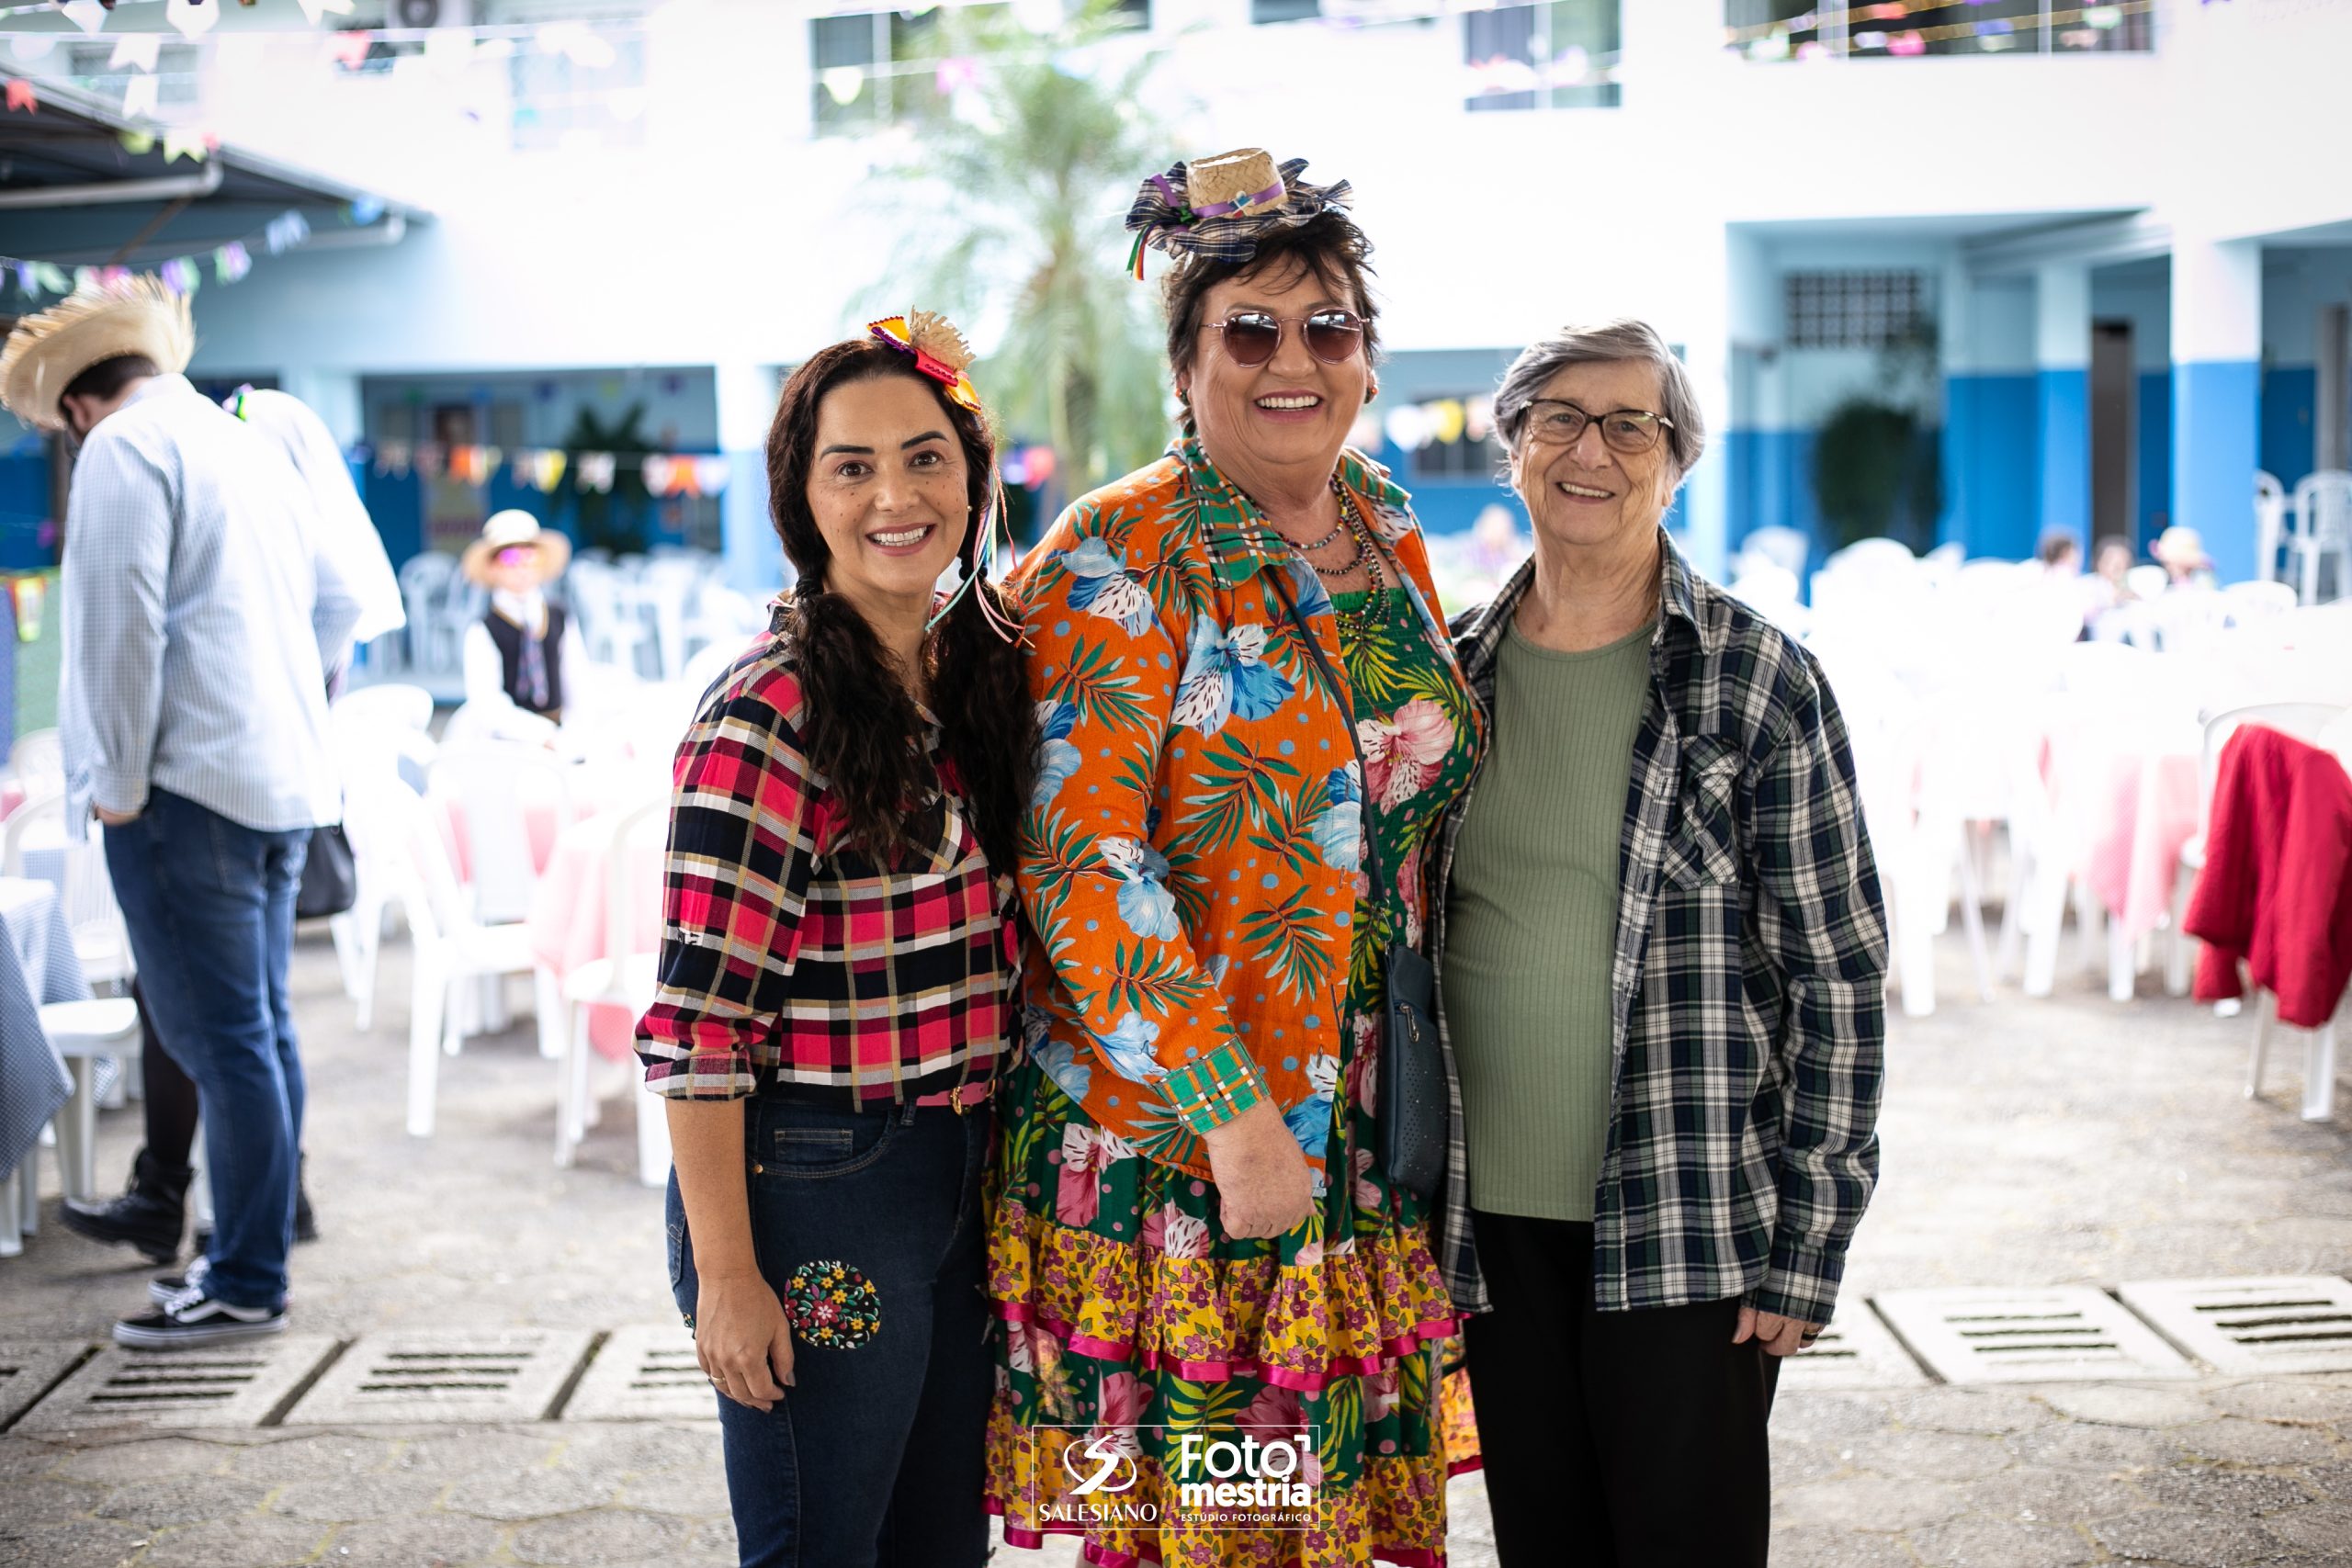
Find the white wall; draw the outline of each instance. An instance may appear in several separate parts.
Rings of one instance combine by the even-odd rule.
[[[1376,250],[1388,342],[1397,350],[1516,344],[1566,319],[1624,312],[1651,317],[1671,339],[1741,334],[1754,311],[1726,299],[1725,224],[1743,221],[2082,213],[2150,208],[2199,232],[2245,231],[2352,218],[2352,184],[2278,151],[2341,144],[2341,62],[2352,58],[2352,6],[2167,4],[2154,56],[1871,60],[1804,65],[1748,63],[1724,51],[1715,0],[1626,1],[1623,108],[1466,114],[1459,18],[1348,32],[1320,26],[1239,28],[1245,0],[1161,0],[1157,107],[1174,124],[1170,153],[1251,143],[1310,159],[1309,178],[1350,177]],[[644,147],[622,153],[504,157],[447,128],[401,142],[306,63],[262,60],[271,91],[243,91],[233,132],[358,175],[425,162],[440,185],[425,194],[440,216],[395,250],[280,258],[248,284],[199,298],[205,363],[360,370],[791,360],[854,325],[848,297],[880,274],[906,222],[861,181],[896,140],[808,141],[807,22],[774,0],[673,0],[650,20]],[[1807,265],[1870,265],[1852,245],[1824,242]],[[1945,271],[1950,251],[1921,246],[1922,265]]]

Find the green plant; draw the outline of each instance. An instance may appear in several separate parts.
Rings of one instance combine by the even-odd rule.
[[[1917,549],[1930,543],[1942,506],[1940,452],[1936,431],[1918,412],[1938,376],[1937,331],[1931,318],[1920,317],[1880,351],[1878,390],[1852,395],[1835,407],[1816,434],[1811,475],[1817,506],[1837,547],[1872,536],[1892,536]]]
[[[563,442],[568,482],[556,490],[550,523],[560,523],[567,513],[577,510],[576,536],[582,547],[604,549],[615,556],[641,552],[647,547],[650,502],[637,458],[658,449],[640,431],[646,410],[642,403],[635,403],[607,425],[591,408],[580,407]],[[618,459],[609,492],[581,489],[577,479],[582,453],[610,453]]]
[[[914,153],[884,172],[915,247],[858,301],[858,320],[914,307],[945,311],[988,348],[972,375],[1008,439],[1025,438],[1052,448],[1056,490],[1066,499],[1148,461],[1167,441],[1166,369],[1156,343],[1152,295],[1121,270],[1128,242],[1122,222],[1137,180],[1168,161],[1167,142],[1136,104],[1155,62],[1148,54],[1114,68],[1127,21],[1110,0],[1088,0],[1054,36],[1032,36],[995,6],[954,13],[942,23],[943,52],[969,69],[970,84],[957,103],[909,118]]]

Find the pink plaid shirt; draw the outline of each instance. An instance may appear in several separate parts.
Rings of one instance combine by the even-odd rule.
[[[750,650],[711,690],[676,753],[657,999],[636,1027],[649,1089],[671,1098],[720,1100],[775,1090],[845,1109],[978,1092],[1007,1064],[1014,972],[1012,880],[994,875],[953,788],[939,790],[910,818],[910,850],[890,867],[839,847],[829,784],[812,770],[800,736],[806,706],[782,637],[773,635]],[[935,761],[940,739],[934,722],[925,742]]]

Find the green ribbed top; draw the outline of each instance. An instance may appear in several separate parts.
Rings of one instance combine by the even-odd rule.
[[[1530,643],[1512,626],[1498,653],[1491,747],[1457,840],[1447,917],[1443,1006],[1461,1077],[1473,1207],[1493,1213],[1589,1223],[1612,1109],[1611,970],[1619,889],[1618,857],[1633,751],[1647,688],[1652,626],[1600,649],[1565,654]]]

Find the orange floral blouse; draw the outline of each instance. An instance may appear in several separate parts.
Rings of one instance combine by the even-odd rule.
[[[1153,1160],[1208,1176],[1203,1134],[1270,1097],[1288,1120],[1318,1097],[1328,1114],[1360,897],[1363,784],[1350,739],[1351,697],[1322,672],[1343,668],[1332,604],[1313,572],[1187,438],[1155,464],[1072,505],[1019,570],[1031,640],[1030,678],[1045,736],[1019,882],[1037,947],[1027,968],[1025,1046],[1093,1122]],[[1343,451],[1338,475],[1402,569],[1403,586],[1458,680],[1421,540],[1403,492],[1376,463]],[[1379,774],[1388,736],[1367,723],[1363,750]],[[1324,652],[1321,667],[1300,641],[1294,602]],[[1321,1186],[1321,1156],[1306,1149]]]

